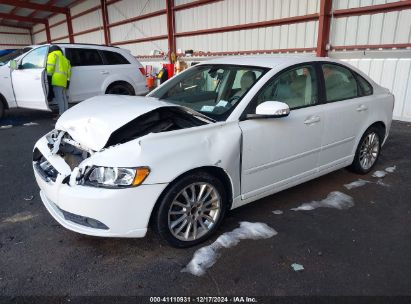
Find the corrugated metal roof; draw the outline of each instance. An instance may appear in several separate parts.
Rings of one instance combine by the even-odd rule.
[[[37,10],[26,8],[22,8],[11,5],[4,4],[0,4],[0,12],[18,16],[42,19],[46,19],[53,15],[53,12],[48,11],[44,10]],[[68,7],[77,0],[28,0],[27,2],[44,5],[51,5],[57,7]],[[34,24],[34,22],[22,21],[17,20],[10,18],[0,18],[0,25],[5,25],[19,27],[31,28]]]

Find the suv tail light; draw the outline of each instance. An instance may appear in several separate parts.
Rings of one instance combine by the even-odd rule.
[[[142,67],[139,68],[139,69],[143,76],[146,76],[145,69]]]

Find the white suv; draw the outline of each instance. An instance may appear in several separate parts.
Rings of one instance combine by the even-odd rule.
[[[143,66],[127,50],[115,47],[84,44],[57,44],[72,64],[72,75],[69,90],[69,102],[76,103],[97,95],[108,94],[135,95],[145,95],[148,91],[146,84]],[[45,68],[48,54],[49,45],[38,45],[25,48],[24,53],[20,50],[13,54],[0,58],[0,85],[0,118],[4,115],[4,110],[18,107],[43,110],[50,110],[49,103],[47,99],[48,87]]]

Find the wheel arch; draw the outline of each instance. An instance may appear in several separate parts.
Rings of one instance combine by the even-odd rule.
[[[172,185],[174,185],[177,181],[186,176],[192,174],[196,172],[205,172],[219,179],[223,183],[224,189],[228,190],[226,194],[228,202],[227,206],[227,211],[231,209],[233,201],[233,185],[232,180],[227,172],[223,168],[215,166],[203,166],[194,168],[179,175],[171,181],[158,197],[156,202],[151,213],[148,225],[150,227],[153,223],[153,219],[157,211],[161,201],[165,195]]]
[[[376,122],[375,122],[368,127],[363,133],[367,130],[372,127],[376,127],[382,131],[384,133],[380,134],[382,135],[382,139],[383,141],[386,135],[386,126],[384,122],[382,121],[378,121]]]
[[[4,108],[4,109],[8,110],[9,108],[8,102],[7,101],[5,97],[0,93],[0,102],[3,104]]]
[[[109,83],[109,84],[105,86],[104,94],[107,94],[107,92],[109,89],[111,87],[118,84],[130,86],[133,89],[134,93],[135,94],[136,94],[136,90],[134,86],[129,81],[123,80],[116,80]]]

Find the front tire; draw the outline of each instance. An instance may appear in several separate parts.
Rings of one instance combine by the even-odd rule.
[[[5,114],[5,107],[2,101],[2,100],[0,95],[0,120],[4,118]]]
[[[221,181],[215,177],[205,172],[197,172],[185,176],[178,180],[170,187],[162,198],[155,216],[155,227],[160,236],[173,247],[183,248],[192,246],[202,242],[209,238],[217,229],[225,215],[227,207],[227,199],[225,190]]]
[[[106,94],[123,95],[135,95],[134,89],[130,84],[126,83],[114,83],[107,88],[106,93]]]
[[[364,133],[358,145],[354,159],[350,169],[355,172],[361,174],[366,174],[372,170],[378,159],[380,154],[383,135],[380,129],[374,126],[372,126]]]

